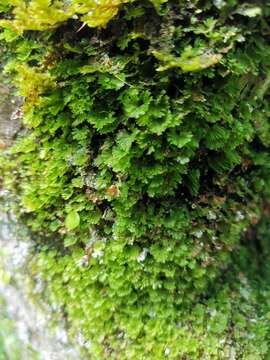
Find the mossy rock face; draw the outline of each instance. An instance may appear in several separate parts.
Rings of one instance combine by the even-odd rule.
[[[37,0],[7,4],[1,24],[10,62],[6,66],[24,98],[24,123],[27,130],[19,136],[14,146],[3,154],[0,164],[3,185],[18,194],[20,201],[18,214],[36,235],[36,254],[31,265],[33,273],[46,282],[48,300],[63,310],[70,324],[70,332],[85,337],[85,355],[98,359],[263,359],[269,352],[269,331],[268,286],[262,278],[267,278],[268,270],[267,218],[270,193],[269,145],[270,141],[269,101],[270,69],[269,65],[270,47],[265,37],[270,7],[268,3],[228,1],[139,2],[113,3],[117,8],[106,27],[95,28],[90,18],[82,25],[79,20],[82,13],[75,0],[72,16],[55,18],[48,24],[50,7]],[[35,6],[46,7],[35,13],[32,24],[22,22],[24,5],[30,13]]]

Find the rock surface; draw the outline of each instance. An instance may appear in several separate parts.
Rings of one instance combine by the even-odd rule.
[[[66,330],[60,325],[50,329],[51,313],[46,303],[33,304],[28,296],[29,275],[25,271],[30,249],[33,242],[29,237],[26,230],[24,232],[23,226],[17,224],[16,220],[7,214],[3,209],[8,206],[8,193],[0,188],[0,305],[0,318],[7,316],[14,324],[14,337],[18,339],[21,345],[20,352],[20,360],[58,360],[79,359],[79,354],[69,342]],[[22,115],[21,111],[22,99],[13,95],[13,92],[6,79],[0,76],[0,150],[3,150],[12,143],[12,141],[20,129]],[[9,360],[17,359],[18,355],[12,354],[7,354]],[[1,342],[0,344],[0,359],[1,357]],[[3,309],[3,303],[6,304]]]
[[[8,84],[8,80],[2,76],[0,78],[0,146],[2,142],[2,149],[6,145],[10,144],[10,143],[16,134],[19,130],[20,126],[22,113],[21,111],[22,99],[14,95],[12,87]]]
[[[20,360],[29,360],[33,359],[44,360],[70,360],[79,358],[78,353],[69,342],[67,332],[60,324],[50,329],[49,325],[52,320],[48,306],[44,303],[35,304],[28,298],[28,283],[27,274],[24,270],[27,262],[31,245],[31,239],[27,238],[26,233],[18,229],[18,224],[9,216],[0,211],[0,246],[1,250],[0,261],[0,265],[5,274],[6,281],[1,281],[0,275],[0,298],[6,303],[6,307],[5,311],[10,319],[14,322],[15,335],[22,345],[21,348]]]

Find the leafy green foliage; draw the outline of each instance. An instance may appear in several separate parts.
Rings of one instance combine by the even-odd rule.
[[[25,97],[24,112],[25,131],[18,136],[16,143],[1,156],[0,167],[4,186],[17,194],[19,199],[17,213],[36,235],[37,251],[32,264],[33,273],[42,277],[47,285],[46,295],[50,303],[57,304],[66,313],[72,334],[82,333],[88,346],[83,350],[94,359],[218,359],[222,358],[262,359],[269,354],[269,331],[268,286],[258,277],[257,246],[249,243],[251,228],[262,218],[267,217],[267,204],[270,196],[269,147],[269,65],[270,47],[264,35],[268,30],[270,4],[248,4],[231,0],[227,2],[174,1],[149,3],[137,2],[126,4],[106,29],[79,28],[79,21],[73,19],[62,25],[52,17],[54,29],[39,32],[27,31],[12,41],[10,53],[11,60],[6,68],[13,76],[21,94]],[[258,227],[257,245],[267,249],[264,221]],[[38,11],[30,20],[43,25]],[[16,24],[16,19],[1,24],[8,27]],[[268,254],[265,250],[261,261],[267,263]],[[269,273],[265,264],[262,272]]]

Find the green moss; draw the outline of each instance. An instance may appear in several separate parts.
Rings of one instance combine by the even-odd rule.
[[[267,250],[265,224],[257,225],[257,235],[249,230],[265,215],[269,192],[269,65],[270,47],[263,33],[268,32],[269,5],[246,4],[230,1],[219,7],[211,2],[183,2],[169,1],[157,7],[143,1],[124,5],[118,15],[103,29],[82,28],[76,19],[42,32],[27,31],[9,45],[11,61],[6,69],[12,74],[25,100],[25,132],[19,136],[14,146],[3,154],[0,164],[4,186],[19,195],[18,214],[36,235],[37,252],[32,265],[34,274],[38,274],[48,283],[46,295],[52,304],[58,304],[67,315],[72,334],[81,332],[90,345],[86,351],[95,359],[199,359],[264,359],[268,352],[269,334],[268,284],[259,275],[260,271],[267,273],[268,252],[262,255],[256,246]],[[37,13],[33,21],[40,21]]]

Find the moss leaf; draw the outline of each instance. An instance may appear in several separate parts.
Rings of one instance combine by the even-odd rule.
[[[67,229],[70,230],[72,230],[78,227],[80,223],[80,215],[75,211],[71,211],[67,216],[65,220],[65,224]]]

